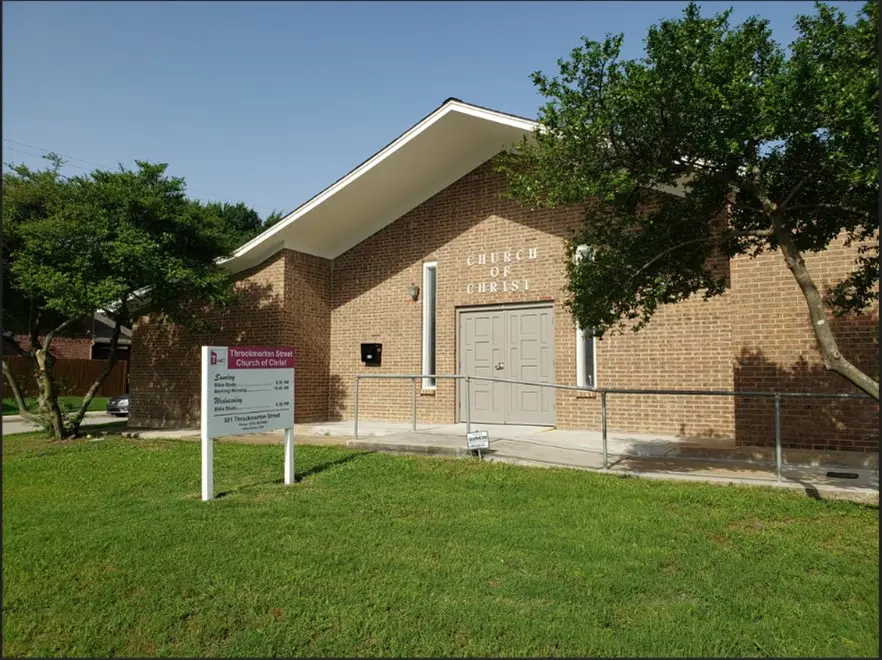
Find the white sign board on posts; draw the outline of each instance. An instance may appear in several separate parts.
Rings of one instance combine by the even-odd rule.
[[[238,346],[232,347],[202,346],[201,408],[202,462],[202,500],[213,498],[213,439],[217,437],[263,432],[276,429],[285,429],[285,484],[291,484],[294,478],[293,432],[294,420],[294,355],[292,347],[274,346]]]

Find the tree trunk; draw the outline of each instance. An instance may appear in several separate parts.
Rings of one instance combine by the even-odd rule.
[[[57,400],[57,393],[52,375],[52,369],[55,358],[48,352],[48,345],[34,352],[38,369],[37,380],[40,391],[39,406],[41,412],[48,415],[54,439],[59,441],[65,439],[65,431],[63,418]]]
[[[32,345],[30,350],[35,356],[37,382],[40,389],[40,399],[39,404],[41,412],[48,417],[55,440],[63,440],[68,436],[64,418],[58,404],[58,395],[53,374],[55,358],[50,352],[51,344],[55,337],[77,321],[79,317],[73,317],[68,319],[47,334],[41,346],[36,335],[36,328],[32,329]]]
[[[19,410],[20,415],[24,418],[30,420],[34,419],[28,410],[20,389],[7,363],[3,360],[2,365],[3,373],[8,383]]]
[[[70,422],[70,434],[75,437],[79,434],[81,424],[89,405],[95,394],[110,372],[117,361],[116,356],[119,336],[121,332],[122,321],[120,316],[116,322],[111,338],[110,345],[110,353],[107,359],[106,365],[103,371],[96,379],[90,387],[83,399],[80,407]]]
[[[21,416],[32,421],[36,418],[28,411],[22,392],[7,363],[3,360],[3,374],[9,385]],[[4,338],[8,340],[10,346],[21,356],[27,358],[33,367],[34,363],[32,357],[21,348],[11,333],[4,333]]]
[[[820,347],[824,366],[840,375],[878,401],[879,397],[879,384],[852,364],[842,356],[826,316],[822,298],[806,267],[802,256],[795,244],[789,231],[784,226],[776,213],[773,217],[773,228],[787,266],[796,280],[806,300],[814,332]]]

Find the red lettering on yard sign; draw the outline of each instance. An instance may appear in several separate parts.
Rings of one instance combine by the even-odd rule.
[[[295,364],[293,348],[281,346],[239,346],[235,347],[228,347],[228,369],[275,369],[294,368]]]

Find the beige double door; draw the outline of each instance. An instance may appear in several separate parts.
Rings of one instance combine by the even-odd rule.
[[[554,336],[553,305],[546,305],[474,308],[458,310],[458,373],[470,376],[547,383],[554,383]],[[470,416],[473,422],[500,424],[555,425],[555,392],[554,388],[471,379],[469,389]],[[466,421],[466,386],[464,381],[458,381],[459,421]]]

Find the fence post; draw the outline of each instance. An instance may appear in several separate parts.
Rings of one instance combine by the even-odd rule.
[[[417,428],[417,378],[413,376],[412,381],[413,386],[412,399],[412,423],[413,431],[416,432]]]
[[[359,402],[359,377],[357,374],[355,377],[355,398],[354,421],[354,438],[357,439],[358,437],[358,424]]]
[[[777,392],[775,395],[775,430],[776,472],[776,479],[779,483],[782,479],[782,466],[781,411],[781,395]]]
[[[609,468],[608,459],[607,434],[607,407],[606,398],[607,394],[605,389],[601,389],[601,396],[602,438],[603,466],[604,470]]]
[[[467,375],[465,379],[466,383],[466,414],[467,434],[471,433],[470,401],[470,379]]]

